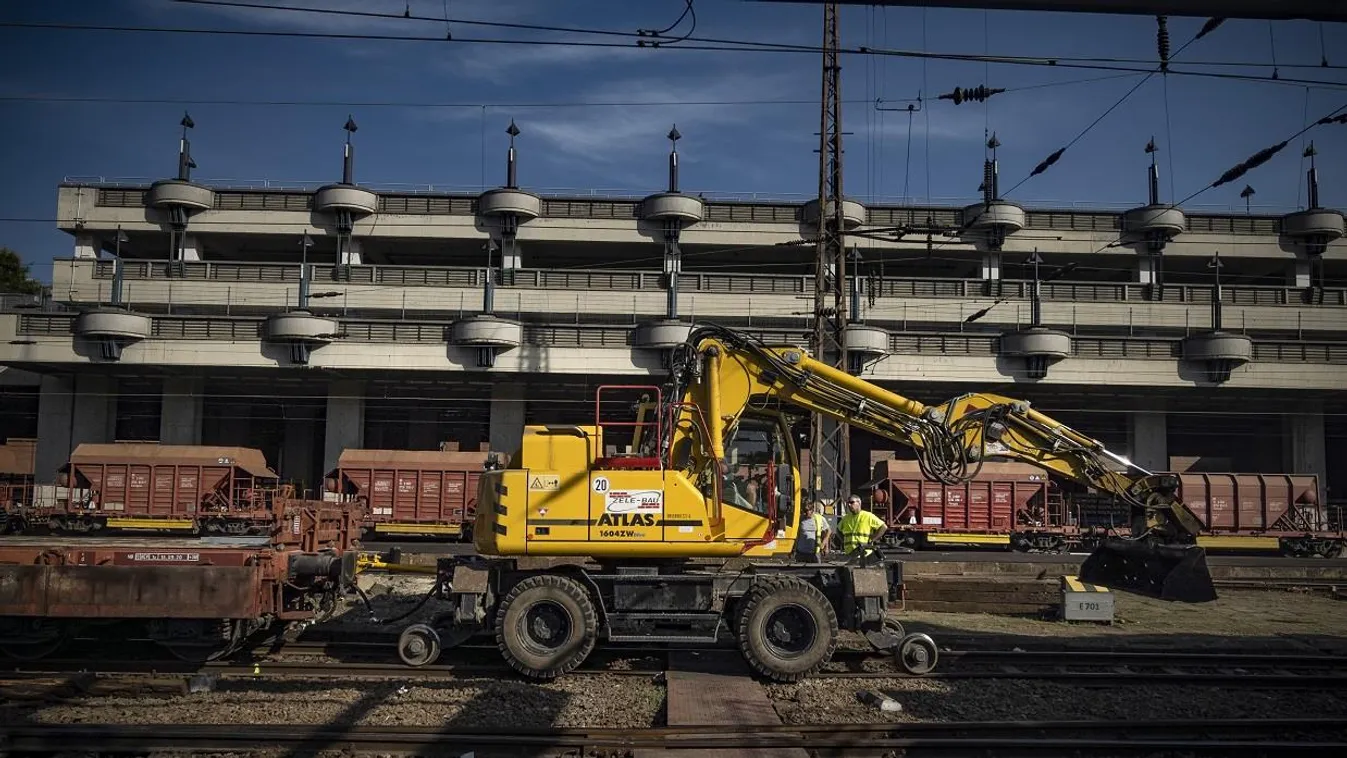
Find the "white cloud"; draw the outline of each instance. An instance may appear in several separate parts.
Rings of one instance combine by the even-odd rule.
[[[561,159],[611,165],[628,161],[632,154],[663,148],[662,138],[672,124],[677,123],[682,133],[702,135],[714,128],[748,123],[758,116],[752,106],[714,105],[704,103],[786,98],[798,87],[799,81],[792,75],[713,71],[700,78],[683,77],[675,80],[648,78],[622,80],[589,90],[577,99],[590,103],[625,103],[621,105],[596,105],[588,107],[551,109],[535,120],[529,119],[528,132],[551,145]]]

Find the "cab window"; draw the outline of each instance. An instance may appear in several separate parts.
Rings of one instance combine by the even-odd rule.
[[[788,453],[778,423],[772,419],[746,418],[741,419],[726,449],[726,469],[721,486],[723,502],[728,505],[764,515],[768,513],[768,488],[774,488],[778,512],[788,524],[793,502],[793,474]]]

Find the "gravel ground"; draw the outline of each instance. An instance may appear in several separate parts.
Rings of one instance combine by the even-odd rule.
[[[1118,719],[1144,720],[1204,718],[1347,717],[1347,693],[1238,689],[1174,685],[1121,685],[1113,687],[1092,687],[1024,680],[812,679],[798,684],[770,684],[765,687],[780,717],[789,724],[873,723],[891,721]],[[867,688],[896,698],[904,706],[901,712],[883,712],[858,700],[857,693]]]
[[[412,684],[385,681],[339,682],[325,680],[270,682],[222,681],[215,691],[168,698],[96,698],[35,708],[0,706],[0,718],[6,722],[155,724],[168,723],[280,723],[378,726],[569,727],[646,727],[663,725],[665,688],[651,676],[576,675],[541,685],[514,679],[469,677]]]
[[[1323,593],[1261,590],[1223,590],[1216,601],[1199,604],[1174,603],[1123,593],[1115,593],[1115,620],[1113,624],[1049,621],[985,614],[914,612],[897,612],[893,614],[910,631],[927,631],[940,642],[940,635],[948,636],[996,634],[1041,638],[1073,638],[1092,643],[1123,641],[1149,647],[1228,647],[1236,637],[1242,645],[1347,650],[1347,604]]]

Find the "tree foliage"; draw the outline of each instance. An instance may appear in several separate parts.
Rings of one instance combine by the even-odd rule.
[[[32,278],[29,273],[29,266],[23,263],[17,252],[8,248],[0,247],[0,292],[7,293],[15,293],[36,295],[45,291],[42,283]]]

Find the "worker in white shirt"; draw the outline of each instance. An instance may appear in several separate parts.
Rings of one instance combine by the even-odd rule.
[[[821,514],[821,503],[805,503],[794,551],[796,560],[809,563],[820,562],[831,534],[827,519]]]

